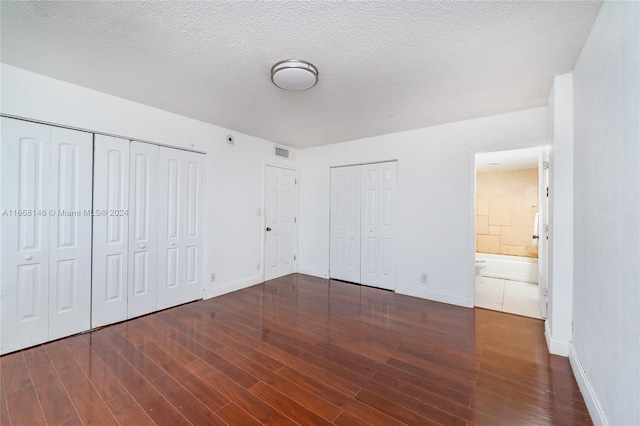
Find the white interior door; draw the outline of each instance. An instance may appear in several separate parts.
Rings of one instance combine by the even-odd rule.
[[[265,262],[265,280],[269,280],[295,272],[295,221],[296,193],[295,189],[296,179],[296,171],[270,166],[265,166],[265,223],[266,227]]]
[[[128,288],[127,317],[131,318],[146,314],[156,310],[156,306],[158,258],[158,209],[157,178],[159,147],[154,145],[133,141],[130,145],[130,192],[129,205],[130,215],[129,219]]]
[[[395,286],[395,203],[397,179],[397,162],[387,162],[385,163],[368,164],[362,166],[361,258],[361,283],[367,285],[393,290]]]
[[[2,129],[0,149],[1,173],[0,207],[3,213],[0,218],[1,270],[0,296],[1,308],[0,353],[5,353],[44,342],[48,339],[48,316],[49,222],[50,145],[51,127],[1,117]]]
[[[50,209],[56,210],[56,214],[49,217],[50,223],[49,304],[49,341],[90,329],[91,291],[92,171],[93,134],[51,127],[51,158]]]
[[[92,327],[98,327],[127,319],[128,246],[129,192],[129,140],[100,135],[95,135],[94,140],[93,238],[92,299]]]
[[[547,318],[548,294],[548,232],[549,202],[548,194],[549,180],[549,155],[548,150],[544,150],[540,155],[539,164],[539,214],[538,237],[538,300],[542,318]]]
[[[360,210],[361,190],[360,186],[361,176],[361,166],[349,166],[346,167],[331,168],[331,209],[330,220],[331,224],[330,239],[330,277],[337,279],[356,283],[360,283],[361,256],[360,251],[360,237],[361,219]]]

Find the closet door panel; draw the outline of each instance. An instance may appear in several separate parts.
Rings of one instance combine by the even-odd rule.
[[[397,162],[387,162],[378,164],[379,186],[378,223],[378,235],[377,258],[376,262],[378,266],[377,277],[377,286],[386,289],[394,289],[396,278],[396,218]]]
[[[128,288],[127,318],[132,318],[156,311],[158,256],[158,232],[157,228],[158,220],[158,203],[157,182],[158,160],[159,148],[154,145],[133,141],[130,145],[129,237]]]
[[[93,242],[92,295],[92,328],[125,320],[127,316],[128,249],[129,189],[129,140],[100,135],[96,135],[94,142]]]
[[[56,211],[50,216],[49,309],[49,339],[51,340],[88,330],[90,326],[91,292],[92,172],[92,135],[88,133],[53,127],[51,131],[50,211]]]
[[[332,278],[359,283],[361,266],[361,243],[360,239],[361,217],[360,209],[361,205],[361,173],[360,166],[331,168],[331,229],[330,274]]]
[[[378,286],[378,270],[379,268],[377,255],[379,243],[379,198],[380,193],[379,182],[380,173],[378,164],[370,164],[361,166],[362,174],[362,215],[361,219],[362,233],[361,242],[362,258],[361,283],[367,285],[374,286]]]
[[[2,354],[44,342],[48,339],[48,323],[49,215],[49,201],[50,147],[51,127],[7,118],[1,118],[0,164],[1,170],[0,208],[2,212],[0,223],[0,241],[2,253],[0,268],[0,292],[1,310],[0,353]]]
[[[184,233],[185,260],[184,265],[184,285],[182,293],[182,302],[184,303],[202,298],[202,293],[204,285],[204,252],[205,230],[204,222],[205,210],[205,155],[183,151],[183,157],[185,164],[185,199],[183,203],[185,207],[184,224],[185,228]]]
[[[185,165],[182,159],[182,151],[175,149],[161,147],[159,153],[159,167],[158,186],[159,190],[158,245],[158,278],[157,309],[163,309],[180,304],[182,300],[182,288],[184,284],[185,256],[184,238],[185,228],[185,188],[186,174]]]

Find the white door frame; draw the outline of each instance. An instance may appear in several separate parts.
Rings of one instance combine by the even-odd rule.
[[[298,226],[297,219],[299,215],[299,205],[298,201],[299,197],[298,183],[299,179],[299,171],[297,167],[290,167],[270,162],[264,162],[263,170],[262,193],[263,195],[261,213],[262,220],[260,221],[261,225],[262,244],[261,267],[262,280],[264,283],[266,276],[266,242],[266,201],[267,197],[266,190],[266,182],[267,167],[272,167],[295,172],[294,173],[295,179],[293,195],[293,210],[295,219],[293,231],[293,249],[295,256],[293,263],[293,269],[294,273],[298,273]]]
[[[475,308],[475,280],[476,228],[476,154],[529,148],[544,147],[551,149],[551,142],[546,139],[538,139],[521,142],[514,142],[483,146],[473,146],[469,147],[469,198],[468,202],[469,208],[469,236],[468,257],[467,262],[469,273],[467,307],[471,308]],[[545,281],[549,283],[548,272]],[[552,243],[550,238],[547,248]]]

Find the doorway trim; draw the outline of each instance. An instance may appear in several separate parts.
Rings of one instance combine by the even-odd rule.
[[[469,208],[469,234],[468,241],[469,243],[467,263],[469,272],[467,307],[471,308],[475,308],[475,285],[476,225],[476,154],[529,148],[544,147],[552,148],[551,142],[545,138],[522,141],[517,141],[490,145],[474,146],[469,146],[469,168]],[[544,279],[549,283],[548,276]],[[550,240],[549,246],[552,240]]]

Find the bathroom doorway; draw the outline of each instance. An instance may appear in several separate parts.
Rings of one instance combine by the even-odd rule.
[[[540,319],[546,317],[546,257],[547,189],[548,147],[535,147],[530,148],[480,153],[475,154],[476,185],[475,248],[475,306]]]

